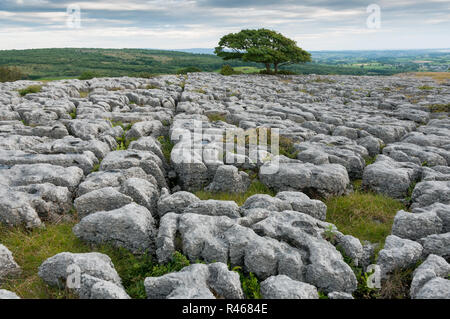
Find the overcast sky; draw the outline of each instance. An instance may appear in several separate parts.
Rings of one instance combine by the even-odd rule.
[[[222,35],[246,28],[268,28],[276,30],[297,41],[302,48],[309,50],[407,49],[416,48],[450,48],[450,0],[351,0],[347,1],[331,0],[282,0],[278,1],[258,0],[136,0],[129,1],[115,0],[74,1],[60,0],[0,0],[0,49],[17,49],[63,47],[141,48],[181,49],[192,48],[213,48]],[[380,7],[380,28],[373,28],[374,23],[367,25],[367,8],[371,3]],[[80,24],[75,13],[68,17],[67,9],[71,4],[73,9],[80,8]]]

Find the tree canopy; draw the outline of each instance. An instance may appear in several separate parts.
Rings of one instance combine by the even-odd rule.
[[[247,29],[236,33],[231,33],[222,37],[219,42],[219,46],[215,48],[215,54],[221,57],[225,60],[238,59],[248,62],[252,62],[263,63],[266,67],[267,71],[270,72],[272,63],[276,73],[279,67],[286,64],[303,63],[311,61],[311,57],[310,53],[298,47],[296,42],[275,31],[265,29],[251,30]]]

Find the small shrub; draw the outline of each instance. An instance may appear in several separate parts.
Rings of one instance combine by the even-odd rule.
[[[202,70],[196,67],[187,67],[185,68],[184,68],[177,70],[176,74],[182,74],[182,75],[190,73],[195,73],[202,72]]]
[[[138,139],[137,138],[133,138],[129,139],[126,138],[125,133],[120,137],[116,138],[116,141],[118,145],[116,149],[117,151],[126,150],[128,149],[130,144],[134,141]]]
[[[435,88],[427,85],[423,85],[423,86],[418,87],[418,89],[423,90],[432,90]]]
[[[79,80],[88,80],[92,79],[96,77],[99,77],[99,74],[95,72],[91,71],[87,71],[83,72],[79,77]]]
[[[77,109],[73,109],[72,112],[69,113],[69,115],[70,115],[72,119],[76,119],[77,115]]]
[[[328,294],[323,293],[322,291],[318,291],[319,299],[329,299],[327,295]]]
[[[242,272],[242,267],[238,266],[232,269],[232,271],[234,271],[238,273],[239,274],[241,283],[245,298],[248,299],[261,299],[262,297],[260,291],[260,283],[257,277],[252,273],[244,274],[243,270]]]
[[[336,236],[337,236],[333,229],[333,226],[331,225],[324,231],[323,236],[323,238],[328,241],[332,244],[334,245],[336,242]]]
[[[22,89],[18,91],[21,96],[24,96],[31,93],[37,93],[41,92],[42,88],[42,86],[38,85],[33,85],[23,89]]]
[[[20,69],[16,67],[4,66],[0,66],[0,82],[13,82],[19,80],[25,79],[27,77],[26,76]]]
[[[234,68],[229,65],[223,65],[221,69],[220,74],[224,75],[225,76],[236,75],[241,74],[243,73],[235,70],[234,69]]]

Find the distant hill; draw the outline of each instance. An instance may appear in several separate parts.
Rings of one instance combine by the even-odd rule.
[[[191,49],[175,49],[172,51],[187,52],[185,53],[202,54],[208,54],[213,55],[214,53],[214,49],[210,48],[193,48]]]
[[[113,49],[64,48],[60,49],[8,50],[0,51],[0,65],[17,66],[31,79],[70,77],[77,77],[86,71],[94,72],[96,76],[147,76],[151,74],[173,74],[182,68],[195,67],[208,72],[217,72],[225,64],[229,64],[234,67],[250,67],[245,70],[257,71],[263,68],[261,64],[249,63],[238,61],[224,61],[220,58],[212,54],[213,49],[202,48],[181,50],[127,49]],[[283,68],[301,74],[338,74],[361,75],[390,75],[398,73],[426,71],[433,71],[448,72],[450,64],[450,50],[436,50],[378,51],[312,51],[313,63],[286,66]]]
[[[214,55],[196,54],[173,51],[138,49],[88,49],[64,48],[62,49],[5,50],[0,52],[0,65],[17,66],[32,79],[63,77],[76,77],[87,71],[92,71],[98,76],[140,76],[152,74],[172,74],[183,68],[190,67],[197,67],[204,71],[213,72],[221,68],[224,63],[222,59]],[[234,67],[245,66],[255,66],[256,64],[237,61],[226,62]]]

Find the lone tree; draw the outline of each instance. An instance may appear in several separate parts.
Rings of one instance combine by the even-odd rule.
[[[270,72],[272,63],[274,66],[275,73],[277,73],[280,66],[288,64],[311,62],[311,54],[297,46],[296,42],[275,31],[265,29],[251,30],[247,29],[236,33],[231,33],[222,37],[219,42],[219,46],[215,48],[215,54],[221,57],[225,60],[238,59],[248,62],[253,62],[262,63],[266,66],[267,72]]]

